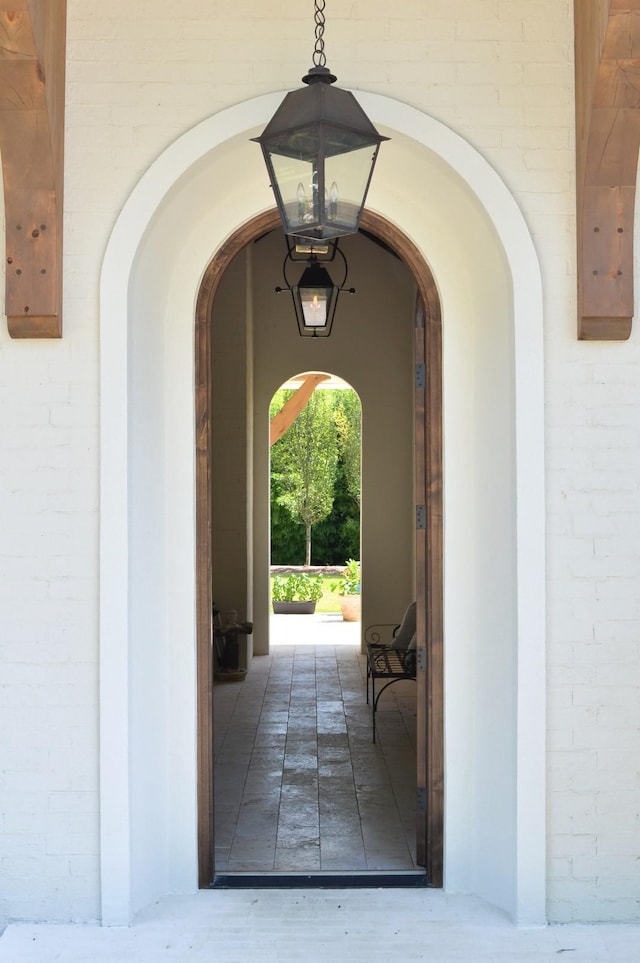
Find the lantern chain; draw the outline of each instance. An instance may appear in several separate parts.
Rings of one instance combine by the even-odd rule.
[[[326,56],[324,50],[324,36],[325,19],[324,12],[326,4],[326,0],[314,0],[315,39],[315,43],[313,57],[313,63],[315,67],[326,67]]]

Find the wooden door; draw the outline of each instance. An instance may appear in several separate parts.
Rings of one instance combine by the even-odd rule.
[[[415,403],[416,580],[417,622],[417,733],[416,851],[418,864],[425,867],[430,886],[441,887],[443,883],[444,778],[443,585],[442,468],[442,360],[440,315],[438,302],[434,300],[426,308],[423,293],[418,292],[415,315],[415,356],[416,370]]]

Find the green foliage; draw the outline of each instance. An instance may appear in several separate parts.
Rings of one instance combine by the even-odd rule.
[[[357,395],[353,390],[341,391],[336,403],[335,418],[338,434],[338,441],[340,458],[344,468],[347,490],[359,508],[361,497],[361,405]]]
[[[341,543],[342,548],[346,550],[343,555],[351,556],[360,554],[360,520],[359,515],[355,518],[351,517],[345,519],[341,531],[342,538]]]
[[[277,480],[272,475],[271,482],[271,564],[278,565],[303,565],[305,556],[305,530],[303,525],[294,523],[288,511],[278,502],[278,496],[281,494]]]
[[[270,403],[269,415],[271,420],[283,407],[285,403],[293,396],[294,392],[293,390],[283,389],[279,389],[274,394]]]
[[[323,595],[323,585],[320,577],[304,573],[293,573],[285,576],[275,576],[272,580],[272,600],[277,602],[302,601],[319,601]]]
[[[310,564],[335,565],[345,558],[358,556],[360,552],[360,402],[354,390],[327,390],[315,391],[306,408],[286,433],[271,449],[271,564]],[[319,503],[307,497],[305,477],[313,471],[317,487],[326,486],[319,512],[311,511]],[[274,416],[295,392],[280,389],[271,400],[270,417]],[[324,469],[316,470],[316,465],[323,463]],[[315,517],[316,521],[306,522],[310,515]],[[313,545],[311,545],[311,526],[313,526]]]
[[[347,561],[339,582],[333,583],[331,587],[332,591],[337,591],[339,595],[343,596],[356,595],[360,594],[361,588],[361,581],[360,562],[350,557]]]
[[[323,575],[318,576],[321,583],[323,593],[322,598],[318,599],[316,603],[316,614],[325,613],[339,614],[341,612],[340,599],[337,591],[332,591],[332,583],[335,579],[335,576]],[[274,579],[282,577],[274,574],[271,577],[270,585],[273,586]]]
[[[342,563],[345,558],[360,556],[360,514],[358,506],[348,491],[342,460],[339,457],[334,492],[334,504],[330,515],[313,529],[312,563],[316,565],[337,565]]]
[[[280,491],[277,501],[288,510],[293,520],[304,524],[306,535],[305,563],[310,565],[311,527],[328,516],[332,507],[338,455],[336,430],[333,414],[333,403],[327,392],[314,392],[303,410],[280,440],[272,448],[272,474],[276,475]]]

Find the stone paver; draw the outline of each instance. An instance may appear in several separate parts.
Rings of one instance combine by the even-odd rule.
[[[217,682],[214,693],[216,798],[216,872],[245,872],[392,871],[415,870],[415,685],[409,681],[396,684],[386,695],[378,713],[378,741],[372,745],[371,707],[366,704],[365,666],[359,643],[360,623],[344,623],[340,616],[272,616],[271,632],[272,654],[254,659],[245,681]]]

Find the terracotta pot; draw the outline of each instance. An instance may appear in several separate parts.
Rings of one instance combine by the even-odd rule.
[[[348,595],[340,597],[340,604],[343,620],[350,622],[360,621],[361,617],[361,595]]]

